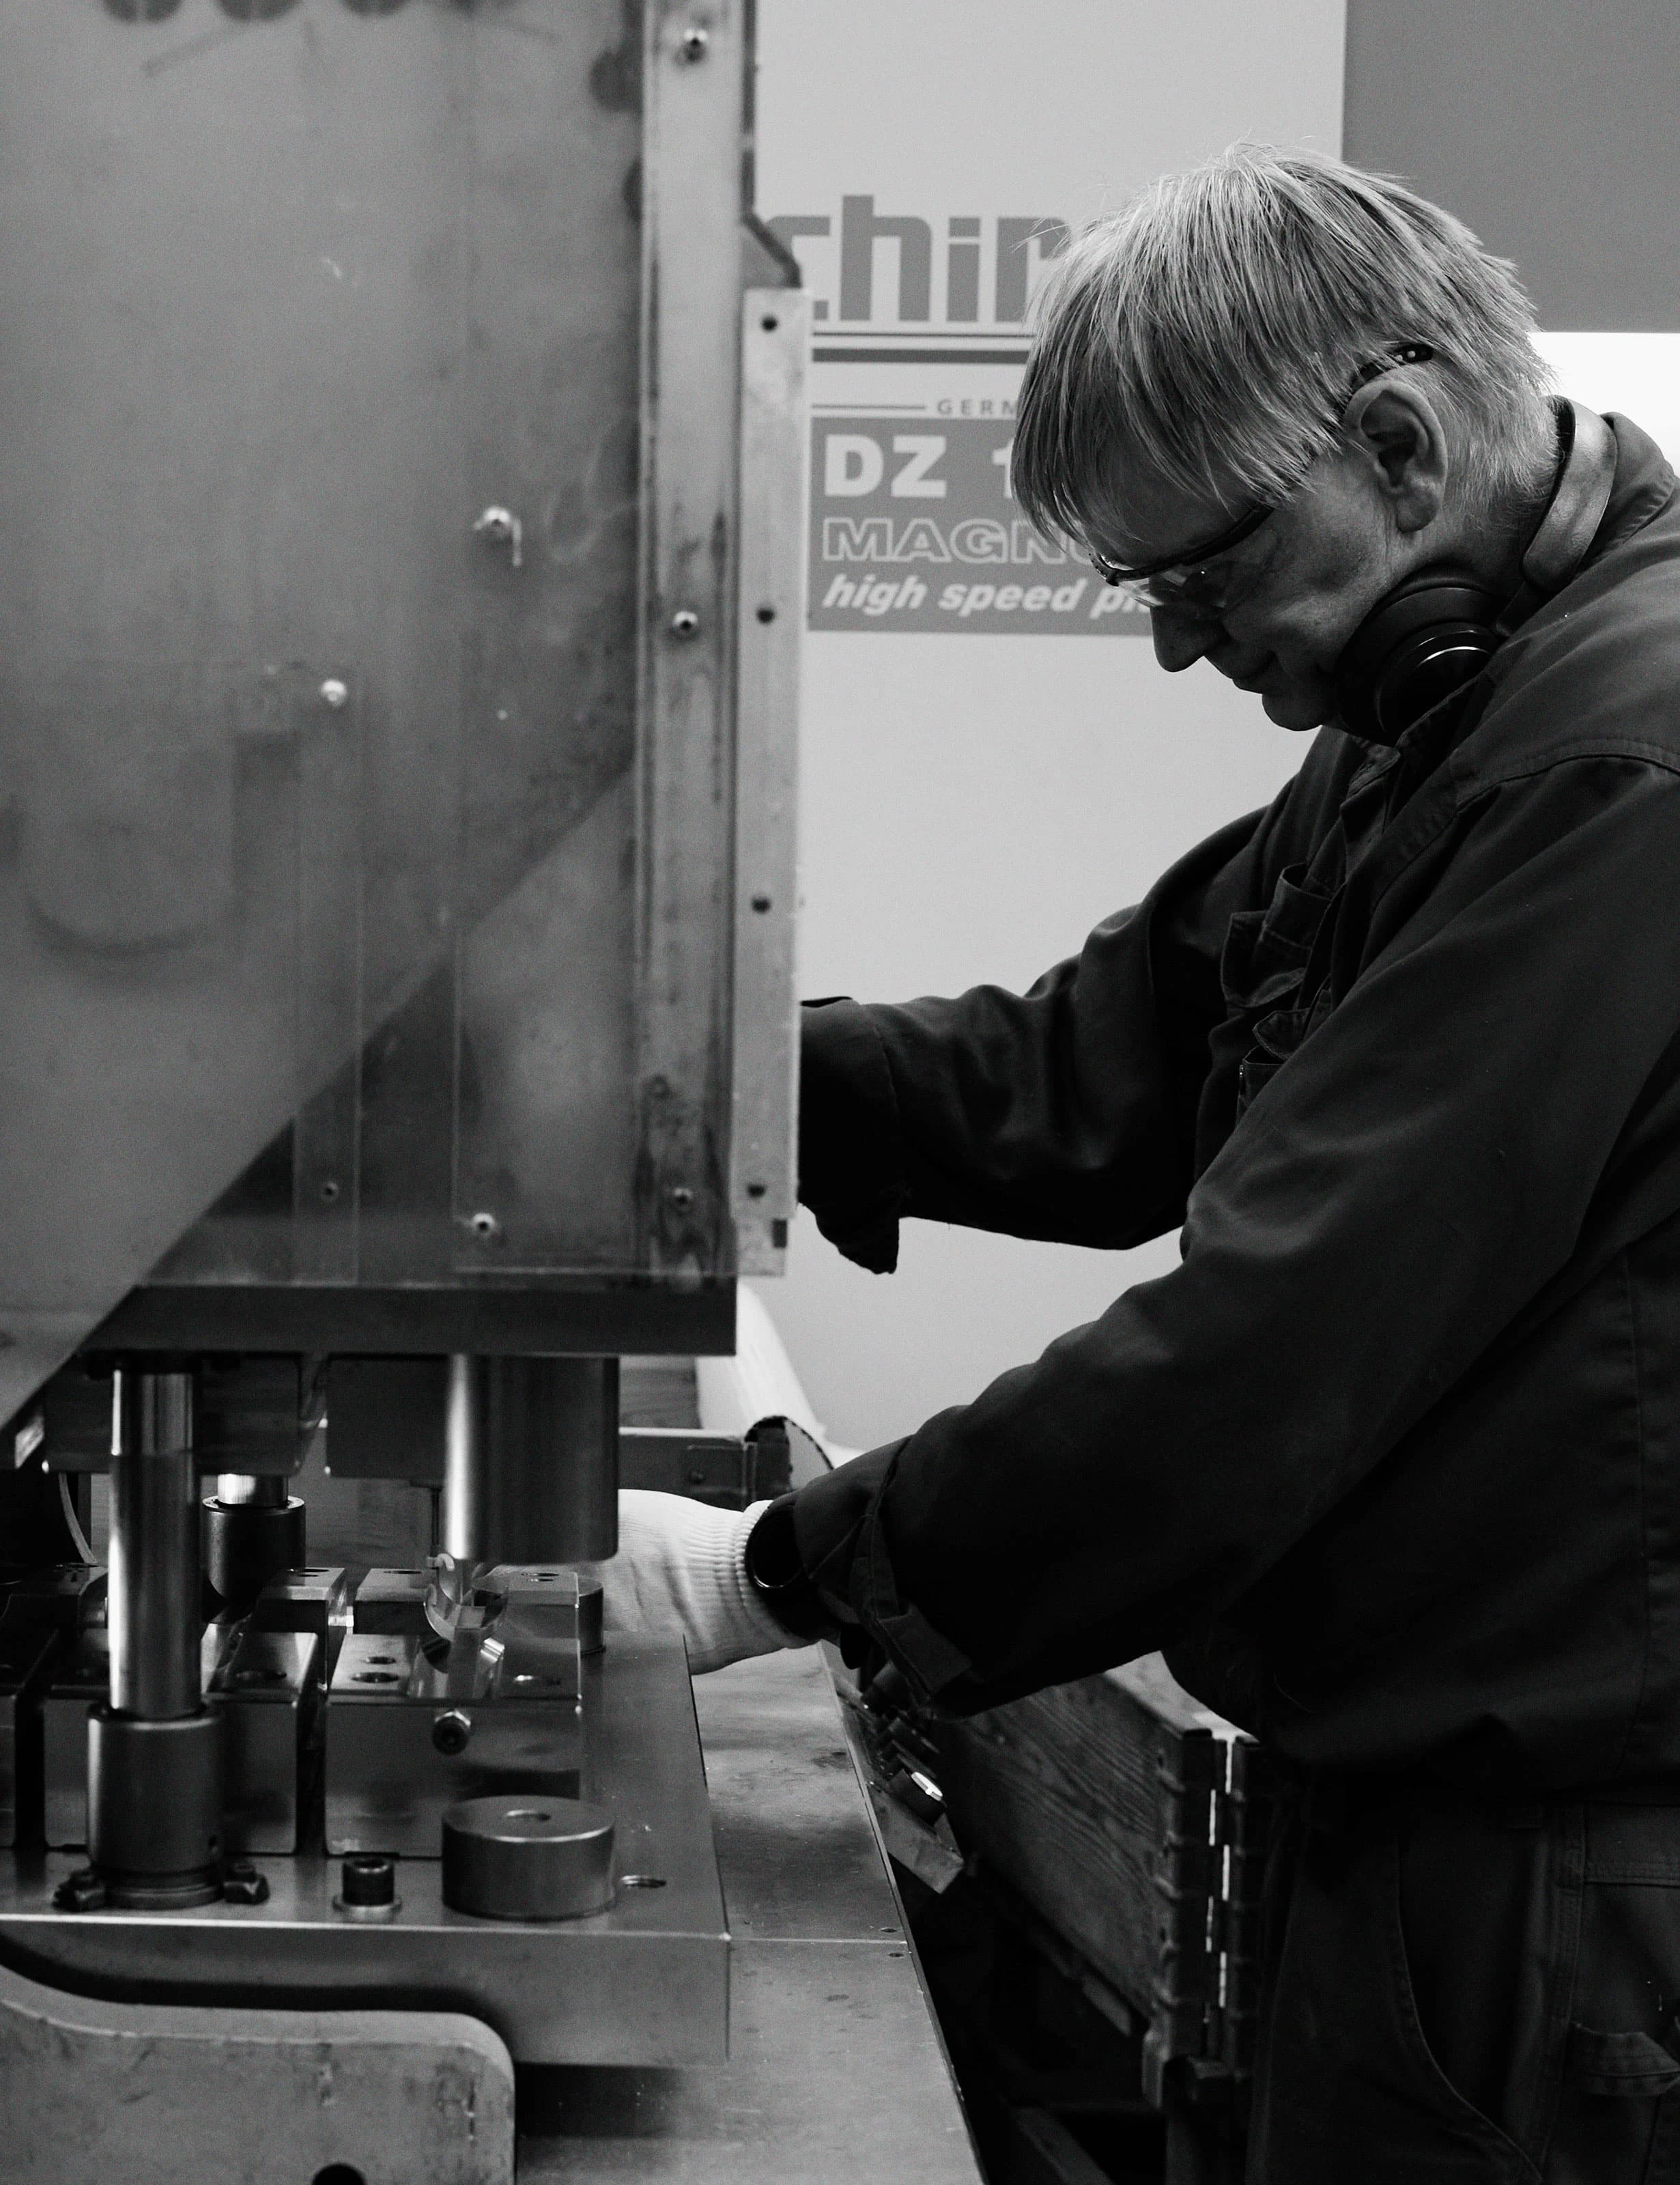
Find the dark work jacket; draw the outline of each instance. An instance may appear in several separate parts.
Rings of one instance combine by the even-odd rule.
[[[1270,808],[1225,827],[1022,997],[993,988],[900,1006],[815,1005],[807,1011],[802,1193],[829,1235],[866,1266],[891,1266],[901,1215],[1121,1249],[1182,1224],[1181,1260],[963,1405],[801,1491],[792,1509],[799,1555],[824,1605],[952,1708],[974,1709],[1161,1647],[1192,1690],[1307,1765],[1420,1771],[1465,1784],[1587,1785],[1680,1774],[1680,495],[1650,439],[1618,418],[1616,489],[1588,562],[1497,654],[1470,697],[1385,749],[1327,728]]]

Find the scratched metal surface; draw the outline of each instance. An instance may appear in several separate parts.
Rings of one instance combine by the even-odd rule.
[[[732,1936],[730,2059],[725,2066],[668,2070],[567,2069],[521,2076],[520,2180],[681,2181],[681,2185],[869,2185],[913,2177],[919,2185],[983,2185],[957,2096],[903,1927],[900,1908],[851,1760],[833,1689],[818,1649],[746,1662],[695,1682],[719,1862]]]
[[[671,1264],[683,1280],[727,1270],[717,1226],[656,1247],[638,1194],[647,1106],[642,920],[659,846],[638,741],[640,525],[642,30],[639,0],[488,0],[477,8],[315,0],[238,9],[204,0],[71,4],[0,10],[0,966],[8,1043],[0,1087],[0,1418],[144,1275],[176,1285],[402,1285],[606,1277]],[[659,1003],[696,1018],[657,1081],[699,1143],[727,1139],[722,1074],[672,1082],[672,1067],[719,1048],[728,986],[716,976]],[[736,76],[680,69],[667,53],[663,80],[735,113]],[[739,166],[685,181],[734,230]],[[712,468],[732,474],[733,382],[718,387]],[[494,504],[519,515],[519,551],[472,528]],[[737,301],[723,246],[714,314],[733,344]],[[728,869],[725,833],[695,824],[693,857]],[[709,629],[694,659],[721,689]]]

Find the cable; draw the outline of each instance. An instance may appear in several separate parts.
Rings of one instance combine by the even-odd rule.
[[[63,1513],[75,1547],[83,1563],[92,1566],[96,1559],[90,1544],[78,1520],[70,1491],[69,1472],[61,1472],[58,1474],[59,1495]]]

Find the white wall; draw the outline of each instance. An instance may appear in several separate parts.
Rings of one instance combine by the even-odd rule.
[[[1172,858],[1225,820],[1268,799],[1300,760],[1302,746],[1204,667],[1169,679],[1141,639],[823,631],[807,635],[801,746],[802,990],[889,1001],[992,980],[1019,986],[1074,949],[1097,919],[1139,896]],[[1004,210],[1079,219],[1124,198],[1161,166],[1187,164],[1240,134],[1337,145],[1340,123],[1341,8],[1314,0],[1295,6],[1201,5],[1194,68],[1163,14],[1110,0],[1039,0],[1033,36],[1006,45],[973,36],[974,0],[857,0],[844,11],[762,0],[759,206],[767,215],[837,204],[842,190],[872,190],[885,210]],[[1112,1255],[907,1223],[896,1276],[874,1278],[842,1261],[801,1215],[784,1282],[759,1287],[829,1433],[858,1447],[905,1432],[1101,1310],[1126,1285],[1171,1263],[1176,1239]],[[1680,336],[1574,334],[1543,338],[1566,392],[1632,413],[1680,454]],[[802,247],[813,291],[834,286],[821,243]],[[830,366],[818,399],[832,399],[848,366]]]
[[[802,990],[883,1000],[958,989],[987,978],[1021,986],[1079,945],[1091,924],[1141,893],[1170,858],[1227,818],[1266,800],[1298,761],[1301,747],[1206,669],[1164,677],[1141,637],[820,632],[807,636],[802,731]],[[882,210],[933,219],[937,283],[947,214],[1047,214],[1077,225],[1167,168],[1191,163],[1239,136],[1339,143],[1342,0],[1188,0],[1196,36],[1186,47],[1184,14],[1118,0],[1050,0],[988,10],[968,0],[857,0],[842,10],[762,0],[758,206],[766,215],[837,209],[843,192],[869,191]],[[831,1434],[860,1446],[907,1431],[1087,1317],[1175,1249],[1170,1239],[1138,1255],[1108,1255],[907,1223],[898,1274],[873,1278],[842,1261],[801,1215],[784,1282],[760,1286],[800,1375]],[[888,366],[818,366],[818,401],[882,394]],[[836,310],[834,243],[801,242],[812,292]],[[891,246],[884,246],[879,288],[891,315]],[[997,374],[964,366],[989,394]]]
[[[1169,679],[1141,642],[910,635],[875,644],[822,632],[811,635],[803,750],[803,986],[809,994],[844,992],[879,1000],[960,990],[986,979],[1019,987],[1077,947],[1097,919],[1141,894],[1166,863],[1227,819],[1267,800],[1295,766],[1303,747],[1204,667]],[[762,1287],[773,1317],[827,1428],[841,1441],[865,1446],[913,1428],[932,1411],[974,1395],[997,1372],[1033,1355],[1056,1334],[1097,1314],[1127,1284],[1167,1265],[1175,1241],[1119,1255],[1009,1239],[917,1221],[905,1224],[898,1274],[873,1277],[840,1259],[802,1213],[793,1234],[787,1280]],[[894,646],[936,649],[939,694],[907,718]]]

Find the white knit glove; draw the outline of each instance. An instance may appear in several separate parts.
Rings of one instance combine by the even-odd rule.
[[[746,1540],[768,1501],[759,1501],[743,1512],[720,1511],[680,1495],[624,1489],[619,1494],[619,1549],[616,1556],[594,1567],[603,1584],[603,1623],[607,1634],[678,1630],[686,1640],[690,1674],[703,1674],[747,1657],[811,1643],[789,1634],[763,1604],[745,1571]]]

